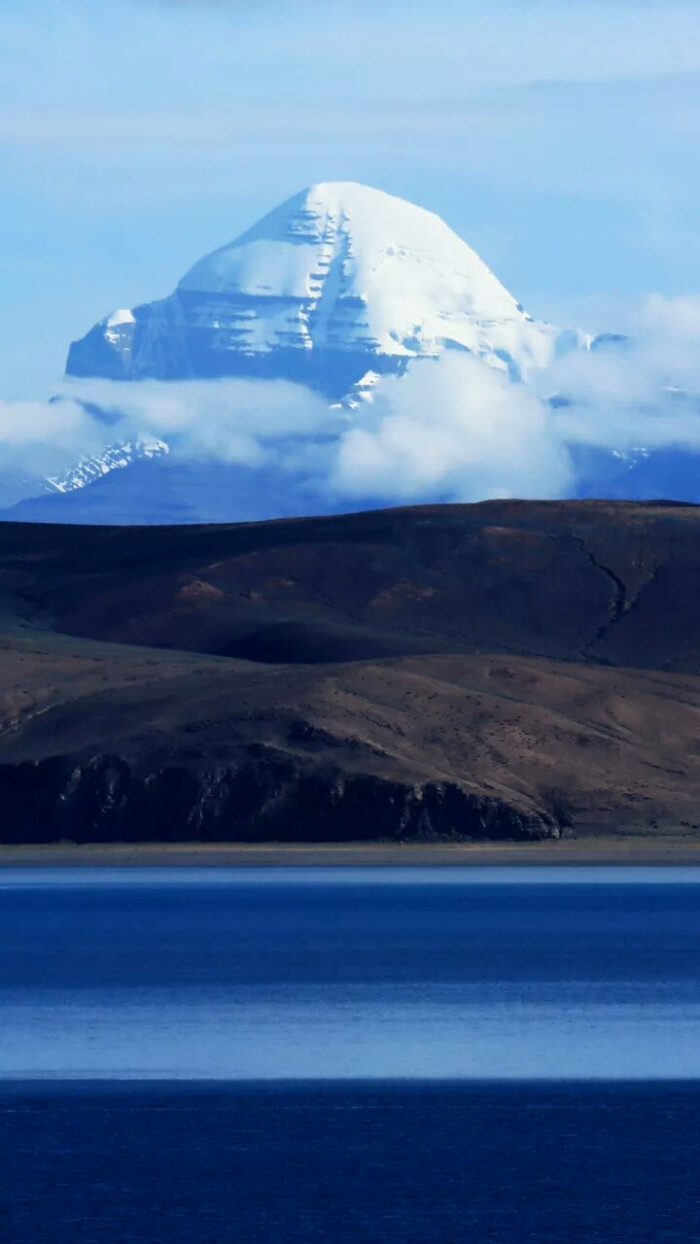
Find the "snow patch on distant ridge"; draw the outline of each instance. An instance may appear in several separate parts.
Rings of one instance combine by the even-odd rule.
[[[106,448],[102,453],[84,456],[72,467],[58,475],[47,477],[47,482],[52,490],[62,493],[67,493],[86,486],[115,470],[126,468],[136,461],[158,458],[169,454],[170,448],[166,442],[152,438],[117,443]]]
[[[135,318],[132,311],[128,309],[120,309],[111,314],[105,322],[107,328],[112,328],[126,324],[131,324],[135,322]]]

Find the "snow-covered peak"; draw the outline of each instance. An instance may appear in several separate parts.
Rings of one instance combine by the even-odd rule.
[[[389,194],[354,182],[316,184],[289,199],[233,242],[216,250],[196,264],[181,281],[179,289],[203,292],[308,298],[328,281],[328,269],[335,260],[339,281],[336,293],[360,298],[369,304],[374,298],[398,297],[394,282],[430,299],[466,294],[474,302],[487,301],[492,315],[518,315],[516,303],[472,249],[435,214]]]
[[[282,204],[235,240],[206,256],[186,274],[170,297],[109,316],[70,348],[68,374],[129,379],[153,378],[176,379],[236,376],[292,380],[308,385],[337,400],[346,399],[369,371],[380,375],[400,373],[415,358],[433,357],[448,349],[464,350],[520,380],[549,363],[557,347],[559,330],[532,320],[474,251],[435,214],[402,199],[351,181],[313,185]]]
[[[384,355],[409,357],[434,354],[451,345],[502,358],[501,365],[507,367],[509,355],[519,369],[548,362],[555,331],[534,324],[476,253],[435,214],[394,196],[351,181],[317,184],[291,198],[234,241],[204,258],[188,272],[178,286],[182,292],[263,299],[290,299],[304,306],[302,333],[306,349],[337,347],[360,341]]]

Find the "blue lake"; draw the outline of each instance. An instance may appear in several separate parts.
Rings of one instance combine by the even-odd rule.
[[[700,1078],[700,869],[526,868],[505,869],[7,869],[0,873],[0,1077],[217,1079],[366,1078]]]
[[[157,1244],[321,1244],[462,1244],[660,1244],[700,1240],[700,870],[550,868],[418,870],[5,869],[0,875],[0,1223],[10,1244],[126,1244],[137,1240]]]

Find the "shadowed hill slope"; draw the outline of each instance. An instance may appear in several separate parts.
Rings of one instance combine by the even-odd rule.
[[[660,504],[497,502],[474,506],[431,507],[252,525],[132,529],[0,524],[0,838],[4,840],[306,840],[406,838],[536,838],[597,829],[695,832],[700,814],[700,509]]]
[[[87,637],[275,662],[319,662],[422,653],[496,651],[694,671],[700,669],[700,508],[673,505],[593,502],[497,502],[471,506],[424,507],[327,518],[213,527],[139,528],[95,528],[0,524],[0,606],[8,613],[46,619],[53,629]]]

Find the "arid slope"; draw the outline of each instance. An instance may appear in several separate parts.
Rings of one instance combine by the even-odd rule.
[[[383,838],[532,838],[593,831],[700,832],[700,509],[660,505],[501,502],[228,527],[121,529],[0,524],[0,802],[3,840],[367,840]]]

